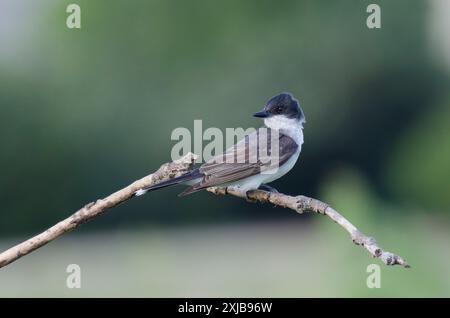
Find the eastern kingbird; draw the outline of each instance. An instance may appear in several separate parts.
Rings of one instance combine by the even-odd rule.
[[[266,185],[286,174],[295,164],[299,156],[303,142],[303,125],[305,118],[303,111],[298,102],[291,93],[281,93],[269,99],[263,110],[254,114],[255,117],[264,118],[264,125],[228,149],[222,154],[214,157],[195,169],[181,176],[146,187],[135,192],[136,197],[150,191],[177,184],[190,185],[187,189],[179,195],[183,196],[209,187],[220,186],[235,186],[244,191],[248,191],[257,189],[276,190]],[[275,144],[275,151],[271,147]],[[275,135],[275,143],[272,140]]]

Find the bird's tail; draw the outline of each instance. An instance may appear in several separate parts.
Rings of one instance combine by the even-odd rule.
[[[184,183],[203,177],[198,168],[194,170],[190,171],[187,173],[178,177],[174,178],[152,185],[145,187],[140,189],[135,192],[135,196],[139,196],[151,191],[166,187],[173,185]]]

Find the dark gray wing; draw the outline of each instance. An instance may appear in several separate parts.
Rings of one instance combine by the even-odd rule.
[[[269,170],[282,165],[297,151],[298,146],[294,140],[288,136],[273,130],[263,127],[252,133],[230,148],[221,155],[215,157],[200,166],[199,171],[205,176],[201,181],[184,191],[181,195],[185,195],[201,189],[225,184],[258,174],[264,170]],[[278,150],[274,146],[275,151],[271,152],[272,146],[272,140],[278,140]],[[267,149],[270,151],[258,151],[258,145],[263,149]],[[273,138],[271,134],[276,134]]]

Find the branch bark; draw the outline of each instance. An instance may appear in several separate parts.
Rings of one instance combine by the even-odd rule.
[[[196,158],[194,154],[189,153],[181,159],[162,165],[156,172],[136,181],[124,188],[104,198],[88,204],[70,216],[45,231],[7,250],[0,254],[0,268],[5,266],[41,247],[84,223],[127,200],[132,198],[137,190],[149,185],[181,175],[191,168]],[[406,261],[399,256],[381,249],[377,244],[374,238],[364,235],[351,223],[339,213],[321,201],[303,196],[294,196],[257,190],[246,193],[232,187],[222,188],[208,188],[209,191],[219,195],[232,195],[254,201],[268,202],[281,207],[289,208],[299,213],[312,212],[327,215],[349,232],[354,243],[362,246],[372,255],[388,265],[400,265],[404,267],[409,267]]]

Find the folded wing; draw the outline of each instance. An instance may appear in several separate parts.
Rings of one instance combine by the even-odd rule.
[[[213,158],[205,163],[199,168],[199,172],[203,174],[204,178],[198,183],[185,190],[181,195],[186,195],[205,188],[227,184],[258,174],[263,171],[273,169],[282,165],[297,151],[298,146],[292,138],[277,131],[263,127],[250,134],[220,155]]]

